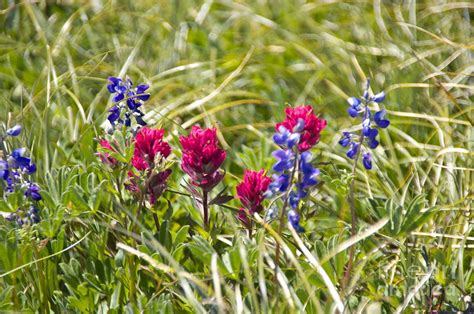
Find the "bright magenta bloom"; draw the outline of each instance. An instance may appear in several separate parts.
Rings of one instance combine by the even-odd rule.
[[[201,188],[204,190],[209,191],[221,181],[224,175],[219,169],[226,157],[226,152],[219,147],[216,133],[216,129],[202,129],[198,126],[193,126],[191,132],[187,137],[181,136],[179,139],[182,146],[182,161],[181,166],[182,170],[190,176],[192,181],[192,184]]]
[[[105,153],[99,152],[101,153],[97,153],[97,154],[100,158],[102,162],[108,165],[113,168],[114,167],[116,166],[118,162],[115,158],[111,157],[109,153]],[[114,151],[114,150],[108,141],[104,139],[101,139],[99,143],[101,147],[105,149],[110,151]]]
[[[144,127],[138,133],[135,138],[135,145],[134,154],[132,160],[132,165],[138,170],[144,170],[149,169],[154,167],[156,157],[163,158],[167,158],[171,152],[171,148],[169,144],[163,141],[164,130],[160,129],[152,129]]]
[[[303,152],[309,149],[313,146],[319,141],[320,137],[320,132],[325,128],[327,124],[326,120],[322,119],[318,119],[313,112],[313,107],[309,106],[301,106],[294,108],[285,108],[286,117],[284,121],[280,123],[276,124],[276,129],[278,133],[279,127],[283,126],[292,133],[294,129],[298,124],[300,119],[304,122],[304,126],[302,131],[298,146],[299,151]]]
[[[268,187],[271,182],[271,178],[264,175],[264,170],[257,171],[245,170],[244,175],[243,181],[237,186],[237,196],[240,200],[242,204],[248,211],[251,214],[260,212],[263,208],[261,204],[264,199],[263,193],[267,191]]]

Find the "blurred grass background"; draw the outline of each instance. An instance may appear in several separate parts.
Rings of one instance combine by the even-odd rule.
[[[436,212],[404,234],[374,235],[359,252],[359,275],[352,284],[360,299],[350,304],[362,305],[361,296],[386,304],[389,312],[402,304],[411,284],[403,275],[411,264],[430,269],[423,261],[421,251],[427,249],[443,271],[438,270],[436,282],[447,288],[453,281],[457,287],[450,302],[462,308],[461,296],[473,287],[473,226],[472,221],[473,177],[473,51],[472,22],[474,3],[458,1],[293,1],[285,0],[225,1],[147,1],[26,1],[0,0],[0,120],[9,124],[22,123],[27,134],[24,144],[31,148],[39,167],[38,180],[48,186],[47,173],[54,179],[58,168],[68,166],[85,171],[95,160],[96,140],[110,103],[106,85],[106,77],[129,75],[134,82],[150,84],[152,96],[145,106],[147,122],[166,129],[175,148],[179,147],[175,136],[196,123],[218,128],[221,142],[228,151],[226,183],[233,187],[245,168],[271,168],[271,135],[274,123],[283,119],[285,105],[311,104],[317,113],[329,122],[315,151],[323,172],[324,186],[313,194],[313,204],[307,213],[307,242],[323,261],[325,254],[317,244],[339,246],[348,236],[348,206],[343,182],[351,165],[337,144],[342,130],[350,128],[353,122],[347,115],[346,97],[360,95],[365,80],[370,77],[374,93],[383,90],[387,93],[385,105],[393,124],[381,134],[381,145],[375,152],[375,170],[359,172],[357,182],[360,200],[358,210],[364,225],[369,226],[385,216],[370,208],[368,197],[376,209],[391,200],[404,210],[420,195],[426,196],[422,208],[435,208]],[[232,235],[239,226],[228,214],[226,234]],[[332,261],[324,266],[335,270],[333,280],[336,285],[341,266]],[[398,295],[379,287],[396,287],[397,274],[403,285]],[[381,269],[394,272],[388,279],[378,275]],[[56,208],[69,209],[75,205],[58,203]],[[174,212],[187,212],[175,203]],[[182,177],[176,166],[175,181]],[[388,300],[395,294],[399,301]],[[421,296],[418,304],[427,304]]]

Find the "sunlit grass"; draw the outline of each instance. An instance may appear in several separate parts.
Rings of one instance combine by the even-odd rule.
[[[10,125],[22,122],[26,131],[25,146],[30,147],[39,167],[37,178],[46,192],[39,239],[0,223],[0,309],[49,311],[148,310],[260,312],[277,311],[331,312],[344,306],[346,312],[385,312],[427,310],[435,292],[442,291],[442,310],[466,309],[462,296],[472,294],[474,280],[473,229],[473,69],[472,4],[468,2],[322,1],[75,1],[63,3],[0,0],[0,120]],[[257,221],[259,230],[253,240],[249,239],[230,209],[213,207],[214,229],[209,233],[203,230],[191,199],[168,191],[156,214],[166,222],[157,236],[150,219],[143,220],[139,234],[130,235],[122,223],[132,214],[127,205],[118,203],[112,174],[96,163],[96,138],[101,135],[110,101],[106,86],[106,77],[127,75],[137,82],[150,84],[151,98],[145,108],[150,125],[164,127],[179,160],[177,136],[196,123],[217,128],[220,141],[228,153],[225,182],[231,195],[245,168],[270,169],[273,125],[283,118],[285,105],[310,104],[329,124],[314,152],[324,183],[314,191],[303,212],[306,231],[299,240],[289,231],[278,237],[275,226]],[[346,97],[359,94],[366,78],[371,78],[374,91],[385,90],[388,96],[385,105],[393,123],[381,135],[381,146],[374,151],[374,170],[369,172],[360,165],[355,179],[360,234],[350,238],[350,217],[346,185],[352,164],[337,143],[342,131],[354,125],[346,113]],[[430,213],[417,225],[394,231],[393,214],[404,218],[410,206],[416,205],[420,214]],[[342,280],[350,246],[357,246],[351,283],[343,289]],[[275,280],[273,257],[277,241],[282,244],[283,258]],[[183,192],[181,170],[175,164],[171,189]]]

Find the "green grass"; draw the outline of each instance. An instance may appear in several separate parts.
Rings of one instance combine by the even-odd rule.
[[[52,1],[0,1],[0,120],[11,126],[17,122],[25,126],[21,144],[30,148],[38,167],[36,178],[45,194],[41,209],[42,222],[34,228],[18,230],[0,218],[0,311],[77,312],[287,312],[332,312],[340,301],[347,312],[385,313],[426,310],[438,301],[442,310],[467,309],[463,297],[474,292],[474,233],[472,209],[474,181],[473,142],[473,52],[472,21],[474,5],[468,2],[416,1],[228,1]],[[227,152],[225,184],[232,195],[244,169],[270,169],[273,125],[283,119],[286,105],[312,104],[316,112],[329,122],[314,150],[323,182],[302,208],[306,232],[298,237],[287,230],[278,237],[276,225],[259,225],[255,237],[250,241],[231,209],[214,206],[210,233],[200,228],[201,218],[190,198],[168,191],[155,211],[162,224],[158,235],[150,211],[139,216],[140,227],[133,235],[125,232],[133,217],[134,201],[126,191],[120,203],[115,174],[107,171],[96,158],[96,138],[101,136],[107,109],[111,104],[106,87],[107,76],[128,74],[135,82],[150,83],[152,96],[145,109],[151,126],[165,128],[175,154],[170,190],[184,192],[177,137],[195,123],[218,128],[219,139]],[[386,90],[386,104],[392,124],[381,135],[381,146],[374,152],[375,166],[371,172],[359,167],[355,178],[359,233],[350,238],[350,213],[347,195],[352,165],[337,142],[342,132],[354,123],[346,114],[348,96],[359,95],[366,77],[371,79],[373,91]],[[350,246],[357,248],[350,284],[341,286]],[[273,265],[276,241],[284,248],[276,282]]]

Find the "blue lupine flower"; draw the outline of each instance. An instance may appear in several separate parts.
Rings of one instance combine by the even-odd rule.
[[[351,135],[353,135],[349,132],[343,132],[343,137],[339,142],[340,145],[344,147],[347,147],[351,142]]]
[[[27,185],[26,190],[24,193],[25,196],[30,198],[35,201],[38,201],[42,199],[40,192],[40,188],[36,184],[29,182]]]
[[[0,178],[4,180],[6,180],[9,176],[9,171],[8,162],[4,160],[0,160]]]
[[[115,105],[108,110],[110,113],[107,119],[112,123],[110,124],[115,124],[116,121],[120,119],[120,111],[121,111],[119,107]]]
[[[300,226],[300,217],[298,213],[294,210],[292,209],[288,211],[288,220],[292,226],[298,233],[300,232],[304,232],[304,228]]]
[[[378,103],[380,103],[384,101],[385,97],[385,93],[383,91],[377,94],[372,97],[371,98],[372,101]]]
[[[289,203],[292,208],[295,209],[297,208],[299,203],[300,199],[299,195],[294,191],[291,191],[289,195]]]
[[[302,179],[301,186],[304,188],[317,184],[319,182],[315,179],[320,173],[319,169],[313,167],[311,163],[310,162],[312,156],[310,152],[307,151],[301,154],[300,167],[300,168],[303,174]]]
[[[282,172],[286,170],[288,170],[292,168],[294,164],[294,153],[290,150],[277,150],[272,153],[272,155],[279,161],[273,166],[273,170],[277,172]]]
[[[12,153],[10,158],[9,159],[10,164],[11,162],[12,168],[18,168],[26,170],[29,172],[32,171],[31,173],[33,173],[36,169],[36,167],[31,163],[31,159],[27,157],[24,156],[25,151],[26,153],[26,148],[18,148],[20,149],[15,149]]]
[[[367,135],[369,147],[372,149],[375,149],[379,144],[379,143],[376,139],[377,136],[379,132],[378,130],[374,128],[370,128]]]
[[[152,95],[148,94],[145,94],[144,92],[149,89],[149,85],[144,84],[142,85],[138,85],[136,89],[137,98],[143,101],[147,101],[150,97]]]
[[[361,108],[361,102],[358,98],[354,97],[351,97],[347,99],[347,100],[350,106],[348,109],[348,112],[351,117],[356,117]]]
[[[10,215],[6,217],[6,220],[16,223],[18,227],[22,227],[26,225],[32,225],[40,222],[41,219],[39,215],[39,211],[37,207],[33,205],[31,205],[26,213],[23,209],[19,208],[17,210],[15,213],[11,213]]]
[[[357,153],[359,146],[359,144],[357,143],[352,142],[350,146],[352,147],[347,151],[346,155],[351,159],[355,159],[354,158]]]
[[[356,117],[361,111],[363,114],[361,125],[362,128],[359,143],[353,142],[353,134],[349,132],[343,132],[343,137],[339,140],[339,144],[344,147],[350,147],[346,154],[348,158],[354,159],[359,149],[363,149],[365,152],[367,145],[369,149],[374,149],[379,146],[379,141],[377,139],[379,132],[377,128],[387,128],[391,124],[389,120],[385,118],[386,111],[383,109],[372,115],[369,106],[370,103],[379,103],[383,102],[385,98],[385,94],[383,91],[372,96],[369,95],[370,81],[367,80],[363,95],[362,102],[359,98],[353,97],[348,98],[348,102],[350,106],[348,110],[350,117]],[[366,169],[371,169],[372,167],[371,155],[366,151],[363,156],[363,164]]]
[[[109,114],[107,118],[113,126],[120,124],[130,127],[132,123],[131,118],[133,116],[138,124],[142,126],[146,125],[146,123],[143,119],[144,114],[139,109],[144,101],[146,101],[150,98],[150,94],[144,92],[149,89],[149,85],[142,84],[133,88],[133,83],[128,77],[124,82],[122,79],[115,77],[109,77],[110,84],[106,87],[110,93],[115,93],[113,100],[116,104],[109,109]],[[122,116],[122,111],[123,113],[123,119]]]
[[[278,132],[273,135],[273,139],[276,144],[282,146],[286,146],[289,148],[291,148],[296,145],[299,141],[300,137],[300,133],[291,133],[288,129],[283,126],[280,126]],[[304,120],[303,122],[303,128],[304,126]]]
[[[14,137],[18,136],[21,132],[22,128],[21,125],[18,124],[14,126],[6,131],[6,134],[10,136]]]
[[[288,218],[293,227],[299,232],[305,231],[299,224],[300,218],[296,211],[302,198],[306,197],[308,193],[308,188],[318,183],[316,178],[319,174],[319,170],[313,167],[311,163],[311,154],[308,150],[301,151],[298,147],[301,137],[301,132],[303,132],[305,127],[305,119],[299,118],[290,131],[283,125],[279,126],[277,131],[273,136],[274,142],[282,148],[271,153],[277,160],[272,169],[280,175],[273,175],[273,179],[264,195],[266,197],[272,197],[276,194],[287,192],[288,199],[284,201],[288,203],[290,208],[287,212]],[[270,209],[266,217],[272,217],[276,215],[274,209]],[[294,184],[290,191],[289,189]]]
[[[273,180],[270,184],[269,186],[269,190],[274,193],[277,192],[281,193],[286,191],[288,189],[290,182],[290,175],[288,174],[282,174],[280,175],[274,175],[272,176]]]
[[[368,170],[372,169],[372,163],[371,154],[367,152],[368,153],[364,153],[363,158],[363,163],[364,167]]]
[[[386,110],[382,110],[375,113],[374,118],[375,123],[381,128],[386,128],[389,126],[390,122],[388,119],[384,119],[386,112]]]
[[[304,119],[300,118],[298,118],[297,123],[294,127],[293,130],[294,133],[299,133],[303,131],[305,126],[305,122]]]

